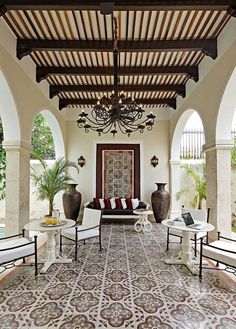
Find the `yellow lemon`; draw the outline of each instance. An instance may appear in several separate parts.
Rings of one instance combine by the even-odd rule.
[[[50,217],[46,217],[45,219],[45,223],[46,225],[50,225],[52,222]]]
[[[51,222],[53,225],[57,225],[58,223],[58,221],[56,217],[53,217],[51,221]]]

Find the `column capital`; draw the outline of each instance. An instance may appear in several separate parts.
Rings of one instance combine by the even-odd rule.
[[[215,150],[231,150],[234,144],[232,139],[227,139],[223,140],[221,139],[217,140],[213,139],[208,141],[201,147],[203,148],[203,152],[207,153],[208,152]]]
[[[3,148],[7,151],[15,151],[23,149],[28,150],[30,153],[32,150],[32,145],[31,143],[27,141],[22,140],[20,141],[3,141],[2,144]]]

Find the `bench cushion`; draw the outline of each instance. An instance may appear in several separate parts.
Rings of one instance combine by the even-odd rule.
[[[203,256],[205,256],[218,261],[226,264],[233,267],[236,267],[236,243],[233,243],[229,241],[218,240],[213,242],[208,245],[204,245],[203,248]],[[226,251],[219,250],[219,249],[212,248],[209,246],[212,246],[232,251],[235,253],[230,253]]]
[[[35,253],[34,244],[34,243],[21,247],[19,247],[23,244],[31,242],[27,239],[22,237],[23,238],[19,238],[8,240],[4,240],[0,242],[0,264],[8,263],[9,262],[31,255]],[[19,246],[18,248],[9,250],[4,250],[4,249],[13,247],[17,247],[15,246]]]

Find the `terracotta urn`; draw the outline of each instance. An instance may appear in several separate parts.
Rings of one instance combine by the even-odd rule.
[[[157,186],[157,190],[154,191],[151,196],[152,207],[154,214],[155,219],[157,223],[159,223],[163,220],[167,218],[168,213],[170,205],[170,194],[165,189],[165,185],[168,183],[155,183]]]

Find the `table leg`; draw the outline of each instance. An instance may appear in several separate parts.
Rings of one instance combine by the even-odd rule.
[[[59,254],[59,250],[57,246],[59,246],[56,242],[55,236],[56,232],[54,231],[47,231],[46,234],[47,234],[46,251],[46,259],[43,267],[40,271],[40,273],[45,273],[48,269],[53,263],[71,263],[72,261],[72,259],[68,259],[63,257]]]
[[[194,265],[192,259],[192,250],[190,236],[191,238],[191,232],[186,231],[182,231],[183,240],[182,241],[181,250],[177,257],[170,258],[165,260],[165,263],[170,264],[181,264],[186,265],[193,275],[198,274],[198,271]]]
[[[152,224],[148,221],[147,216],[148,215],[143,214],[139,214],[139,218],[137,222],[136,222],[134,227],[137,232],[141,232],[145,233],[146,232],[150,232],[152,229]]]

